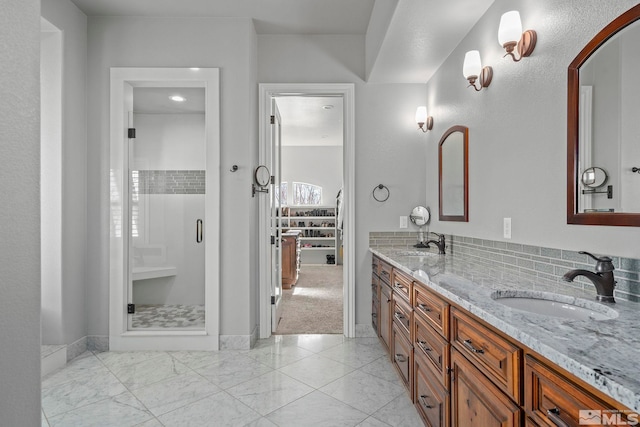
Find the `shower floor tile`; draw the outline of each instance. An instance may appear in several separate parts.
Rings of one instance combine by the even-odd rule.
[[[166,305],[136,304],[135,308],[136,312],[132,316],[132,329],[153,329],[178,328],[185,329],[204,329],[205,325],[205,312],[204,305]]]

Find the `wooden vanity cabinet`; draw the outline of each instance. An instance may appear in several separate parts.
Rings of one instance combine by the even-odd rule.
[[[379,326],[379,336],[381,341],[388,352],[390,353],[391,347],[391,337],[392,315],[392,292],[390,286],[381,279],[379,283],[380,293],[380,297]]]
[[[528,416],[540,427],[571,426],[579,426],[591,421],[598,425],[627,425],[623,407],[619,412],[614,404],[607,402],[605,397],[600,397],[578,384],[579,380],[570,378],[570,374],[559,373],[559,368],[554,368],[529,353],[525,358],[524,374],[525,378],[525,401],[524,406]],[[592,420],[587,419],[595,414],[602,414],[616,421],[610,422],[596,418]],[[590,412],[583,412],[583,424],[580,424],[580,410]],[[628,424],[635,425],[636,421]]]
[[[451,308],[451,343],[500,388],[505,393],[517,403],[521,404],[521,360],[522,350],[515,344],[492,328],[482,324],[480,320],[473,318],[468,314],[456,308]]]
[[[281,249],[282,255],[282,287],[285,289],[291,289],[291,287],[297,283],[300,269],[300,238],[298,232],[290,232],[282,234],[282,244]]]
[[[451,426],[458,427],[480,426],[485,427],[521,427],[522,411],[519,406],[508,397],[492,382],[477,369],[455,346],[451,348]]]

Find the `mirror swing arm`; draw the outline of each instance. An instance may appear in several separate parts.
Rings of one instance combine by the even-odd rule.
[[[568,68],[567,142],[567,224],[624,226],[640,226],[640,213],[616,212],[579,212],[578,198],[582,193],[579,188],[580,179],[579,172],[579,131],[580,125],[579,121],[580,91],[580,68],[595,52],[611,38],[626,27],[640,19],[640,4],[635,6],[616,18],[599,32],[581,51],[571,63]],[[612,188],[605,191],[586,190],[585,194],[600,193],[606,193],[609,198],[613,197]]]

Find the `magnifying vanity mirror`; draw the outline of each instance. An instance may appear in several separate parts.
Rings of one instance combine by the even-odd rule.
[[[415,247],[427,247],[423,244],[424,240],[424,234],[423,227],[429,224],[430,218],[430,212],[428,208],[421,206],[416,206],[412,211],[409,217],[412,223],[419,227],[418,238],[418,245]]]
[[[640,39],[640,5],[637,5],[615,19],[594,37],[582,50],[568,68],[567,224],[631,226],[640,226],[640,177],[632,170],[640,160],[640,147],[637,143],[637,136],[640,132],[640,123],[637,119],[637,101],[640,97],[636,71],[640,64],[637,53],[637,46]]]
[[[446,131],[439,142],[439,221],[453,221],[468,222],[468,128],[463,126],[453,126]]]
[[[271,181],[271,174],[267,166],[261,165],[255,169],[254,174],[254,182],[252,185],[252,196],[254,197],[257,192],[264,193],[268,193],[269,191],[268,186]]]

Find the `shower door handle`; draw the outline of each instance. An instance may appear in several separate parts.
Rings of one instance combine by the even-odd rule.
[[[197,219],[196,224],[196,241],[197,243],[201,243],[202,242],[203,234],[203,223],[202,219]]]

